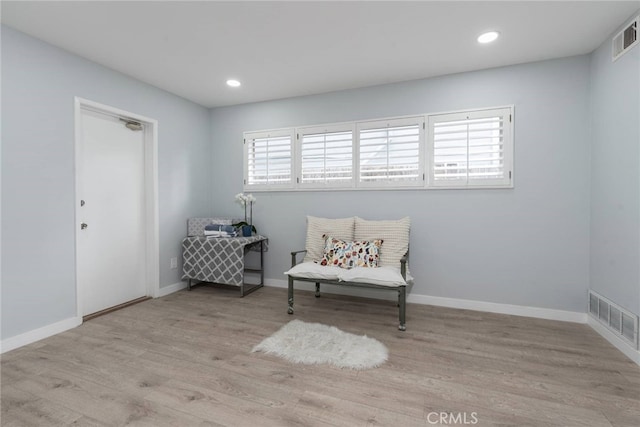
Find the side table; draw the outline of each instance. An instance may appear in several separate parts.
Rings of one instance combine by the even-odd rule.
[[[223,284],[239,287],[241,298],[264,285],[264,254],[267,237],[259,235],[249,237],[211,237],[199,236],[187,237],[182,241],[183,257],[183,280],[188,279],[188,287],[190,291],[194,280]],[[245,268],[245,254],[251,250],[256,250],[260,252],[260,264],[258,269]],[[245,272],[260,274],[260,282],[256,284],[245,283]]]

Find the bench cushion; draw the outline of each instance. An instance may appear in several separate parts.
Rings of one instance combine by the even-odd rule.
[[[381,267],[377,268],[359,267],[347,270],[338,267],[326,266],[322,266],[313,262],[302,262],[284,273],[294,278],[299,278],[340,281],[349,282],[366,283],[394,288],[408,284],[403,279],[399,268],[391,267]],[[408,277],[409,282],[412,280]]]
[[[392,287],[406,286],[406,283],[402,276],[399,268],[391,267],[380,267],[376,268],[355,268],[348,270],[342,270],[341,274],[337,277],[341,281],[363,283],[367,283],[381,286]]]
[[[338,280],[339,273],[345,269],[331,266],[322,266],[314,262],[303,262],[293,267],[284,273],[293,277],[324,280]]]
[[[324,234],[329,235],[342,240],[349,241],[354,241],[354,229],[355,219],[354,217],[335,219],[320,218],[311,216],[307,216],[307,232],[305,248],[307,252],[304,258],[304,262],[318,261],[322,258],[325,244]]]

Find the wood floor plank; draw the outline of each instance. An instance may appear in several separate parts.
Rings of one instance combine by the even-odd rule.
[[[56,404],[27,391],[11,386],[2,386],[2,414],[1,414],[2,426],[8,425],[25,426],[64,426],[72,424],[82,417],[82,415],[67,408]]]
[[[438,414],[476,414],[479,425],[550,426],[638,426],[640,422],[640,369],[586,325],[409,304],[407,312],[407,332],[397,331],[397,308],[394,302],[324,294],[316,299],[311,292],[296,292],[296,314],[286,314],[286,289],[262,288],[242,299],[236,290],[204,286],[138,304],[85,322],[82,326],[2,355],[2,426],[74,425],[207,426],[263,426],[426,425]],[[250,352],[254,346],[292,319],[328,324],[349,332],[375,337],[389,348],[389,360],[377,369],[357,371],[322,365],[296,365],[271,355]]]
[[[298,400],[295,411],[304,417],[338,426],[371,425],[377,425],[390,426],[395,424],[409,427],[416,426],[424,426],[426,422],[421,418],[416,418],[396,412],[389,412],[372,406],[359,403],[353,401],[311,391],[306,391]]]
[[[280,408],[283,403],[273,401],[269,402],[263,401],[258,402],[244,398],[251,396],[243,393],[238,394],[238,389],[232,384],[227,385],[218,383],[206,387],[180,381],[171,381],[149,395],[148,399],[168,407],[206,419],[214,420],[222,425],[263,425],[267,420],[276,421],[282,421],[277,411],[266,410],[273,408]]]

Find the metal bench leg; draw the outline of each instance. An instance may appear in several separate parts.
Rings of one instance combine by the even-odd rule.
[[[188,290],[191,291],[192,285],[192,279],[188,279]]]
[[[406,286],[401,286],[398,291],[399,295],[399,326],[398,328],[401,332],[406,330],[405,320],[406,310]]]
[[[320,284],[321,283],[317,282],[315,284],[315,297],[317,298],[321,296],[320,293]]]
[[[288,283],[288,311],[287,309],[288,314],[292,314],[294,313],[293,306],[294,302],[293,289],[293,279],[289,276]]]

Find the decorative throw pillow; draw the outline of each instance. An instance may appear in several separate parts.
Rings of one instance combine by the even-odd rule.
[[[379,257],[379,253],[383,240],[377,239],[370,241],[355,241],[349,242],[329,236],[324,235],[325,241],[325,246],[322,258],[317,262],[324,266],[336,266],[341,268],[350,269],[356,267],[366,267],[373,268],[378,267]]]

